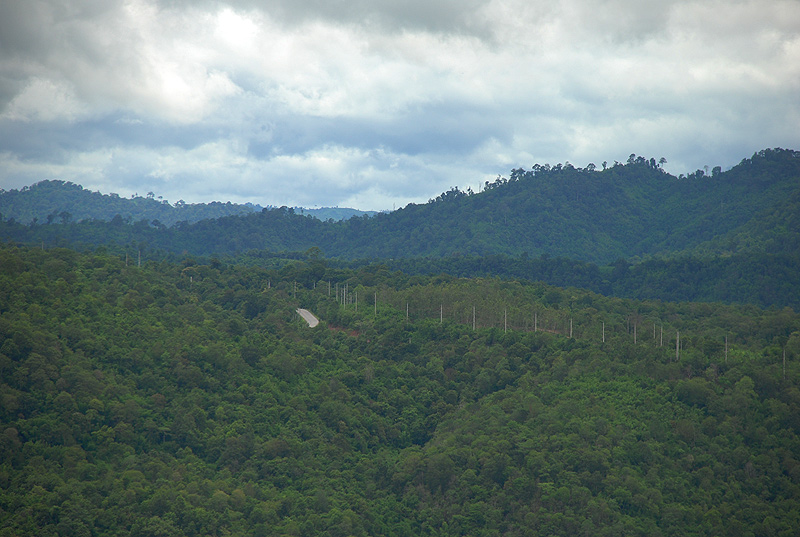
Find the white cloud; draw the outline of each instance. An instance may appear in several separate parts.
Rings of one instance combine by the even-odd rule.
[[[107,149],[90,152],[83,152],[72,154],[67,159],[49,160],[25,160],[10,152],[0,152],[0,167],[3,171],[3,188],[20,188],[44,180],[56,179],[81,184],[86,188],[96,185],[103,186],[102,191],[107,192],[108,183],[105,174],[108,164],[112,158],[112,151]]]
[[[8,104],[0,116],[0,120],[19,121],[26,122],[37,121],[48,122],[61,120],[66,121],[72,121],[81,116],[85,115],[89,109],[77,99],[71,86],[65,81],[55,81],[37,78],[33,78],[28,83]]]
[[[259,27],[256,21],[244,14],[240,14],[229,8],[223,8],[215,17],[215,22],[214,37],[221,43],[226,44],[232,53],[237,54],[251,55],[257,39],[259,35]]]
[[[706,164],[727,166],[767,146],[799,147],[800,93],[800,5],[795,1],[649,0],[565,0],[559,3],[524,0],[356,0],[344,4],[313,0],[198,2],[132,0],[113,2],[73,0],[0,3],[0,147],[6,148],[0,186],[5,187],[25,177],[89,180],[103,191],[155,191],[171,200],[202,201],[217,199],[291,205],[331,205],[353,203],[366,210],[426,200],[453,186],[473,186],[513,167],[568,160],[578,165],[625,159],[631,153],[667,158],[674,173],[691,171]]]

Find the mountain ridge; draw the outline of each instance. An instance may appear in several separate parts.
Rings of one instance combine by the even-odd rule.
[[[147,221],[67,222],[61,226],[5,226],[3,237],[33,243],[56,241],[88,245],[137,243],[147,248],[198,255],[234,255],[248,250],[303,251],[316,246],[328,257],[346,259],[370,258],[443,257],[454,255],[488,255],[564,257],[601,264],[620,259],[643,259],[676,255],[729,255],[733,253],[785,253],[800,250],[800,231],[796,215],[800,210],[800,152],[779,148],[760,151],[725,173],[716,168],[710,177],[701,170],[677,178],[665,172],[655,160],[631,155],[627,163],[600,170],[562,165],[536,165],[530,170],[514,169],[509,178],[500,177],[478,193],[453,188],[425,204],[410,204],[393,212],[326,223],[284,207],[191,222],[178,222],[169,229]],[[759,222],[768,217],[777,224],[769,226]]]
[[[182,199],[172,204],[151,192],[144,197],[137,195],[126,198],[114,193],[104,194],[86,189],[82,185],[60,180],[45,180],[18,189],[0,190],[0,215],[24,224],[39,223],[79,222],[84,220],[111,221],[119,216],[126,224],[145,220],[156,228],[162,225],[170,227],[180,222],[194,223],[202,220],[260,212],[264,207],[250,202],[243,204],[215,201],[204,203],[186,203]],[[354,216],[375,215],[378,211],[364,211],[342,207],[324,207],[316,208],[292,207],[295,212],[312,216],[320,220],[344,220]]]

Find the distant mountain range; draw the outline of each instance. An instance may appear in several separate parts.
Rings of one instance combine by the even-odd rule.
[[[319,220],[326,221],[330,220],[337,221],[347,220],[354,217],[370,217],[379,214],[379,211],[363,211],[351,208],[333,207],[310,208],[298,207],[294,207],[293,210],[301,215],[309,215]]]
[[[0,191],[0,214],[5,219],[11,219],[24,224],[60,223],[93,220],[110,222],[117,216],[128,224],[143,220],[157,227],[174,225],[179,222],[195,223],[201,220],[254,213],[264,209],[260,205],[251,203],[241,204],[216,202],[192,204],[179,201],[173,205],[150,192],[144,197],[138,195],[127,198],[114,194],[103,194],[85,189],[80,185],[58,180],[45,180],[19,190]],[[355,209],[334,207],[313,208],[293,207],[294,212],[312,216],[321,220],[343,220],[356,216],[375,215],[377,211],[360,211]]]
[[[605,169],[577,168],[570,165],[535,166],[530,170],[517,169],[489,184],[479,193],[453,189],[422,205],[411,204],[394,212],[343,220],[350,212],[342,209],[302,210],[222,203],[169,205],[151,198],[124,199],[91,192],[71,183],[49,181],[0,195],[0,210],[7,225],[12,217],[17,223],[36,222],[29,225],[5,228],[4,236],[14,240],[44,242],[56,240],[82,244],[146,244],[148,248],[202,255],[229,255],[249,250],[301,251],[318,246],[325,256],[344,259],[503,255],[564,257],[596,263],[609,263],[615,260],[684,255],[725,256],[737,253],[785,254],[800,251],[800,152],[782,149],[762,150],[726,172],[717,168],[708,176],[701,170],[679,178],[666,173],[655,160],[631,155],[626,164],[618,163]],[[316,213],[326,220],[309,218]]]

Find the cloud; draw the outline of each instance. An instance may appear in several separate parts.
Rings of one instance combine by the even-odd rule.
[[[570,161],[578,165],[625,159],[631,153],[668,158],[670,172],[685,173],[707,164],[726,167],[767,146],[799,147],[800,5],[794,1],[699,1],[566,0],[556,3],[541,0],[273,1],[234,0],[226,2],[69,0],[1,3],[0,8],[0,143],[9,167],[0,172],[0,187],[44,176],[90,182],[102,191],[154,191],[171,199],[206,201],[205,197],[272,204],[340,205],[351,202],[365,209],[384,209],[430,198],[453,186],[475,185],[513,167]]]
[[[25,122],[38,121],[44,122],[59,121],[71,121],[86,113],[87,107],[77,99],[71,86],[64,81],[56,81],[34,78],[8,103],[0,119]],[[42,103],[48,103],[44,107]]]
[[[268,13],[271,18],[283,25],[298,27],[316,23],[337,26],[369,26],[375,29],[376,33],[386,32],[421,31],[432,33],[464,33],[482,25],[482,21],[476,19],[475,14],[490,2],[482,0],[353,0],[346,2],[334,2],[323,0],[271,0],[266,2],[255,0],[234,0],[226,3],[238,11],[252,12],[256,11]],[[197,2],[179,2],[169,1],[162,4],[172,6],[178,4],[197,6]],[[214,3],[206,1],[205,6],[212,7]]]

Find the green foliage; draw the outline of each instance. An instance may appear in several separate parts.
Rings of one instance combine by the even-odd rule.
[[[799,250],[800,159],[796,150],[773,149],[761,151],[730,170],[707,176],[701,171],[677,179],[664,172],[654,159],[632,156],[625,165],[619,163],[602,171],[565,165],[536,165],[530,170],[514,169],[509,176],[487,184],[481,194],[453,189],[422,205],[411,204],[395,212],[337,222],[319,220],[284,207],[235,216],[225,215],[248,211],[251,207],[214,205],[207,207],[211,215],[192,207],[195,216],[208,219],[169,227],[151,224],[154,216],[135,217],[132,224],[123,217],[110,219],[120,211],[111,208],[105,221],[78,221],[85,217],[67,209],[54,216],[57,226],[26,226],[6,220],[0,229],[0,237],[33,244],[61,245],[135,245],[149,249],[197,255],[234,255],[248,250],[303,251],[316,246],[332,258],[391,258],[495,255],[568,258],[604,265],[618,259],[707,255],[756,254],[784,255]],[[4,193],[0,198],[13,208],[26,196],[54,188],[41,182],[25,192]],[[162,207],[154,200],[137,198],[129,202]],[[188,205],[173,210],[176,214],[191,211]],[[27,222],[30,216],[27,212],[21,221]],[[170,221],[191,219],[178,217]]]
[[[610,298],[574,288],[558,289],[540,283],[403,274],[375,264],[352,269],[331,267],[312,254],[283,266],[236,265],[218,260],[126,264],[124,255],[1,246],[0,256],[0,535],[619,535],[717,535],[721,534],[792,535],[799,525],[800,467],[799,316],[790,310],[684,303],[641,302]],[[296,307],[308,307],[323,319],[319,327],[310,330],[295,313]]]
[[[670,259],[650,259],[636,263],[631,263],[621,259],[606,267],[564,258],[537,258],[497,256],[395,259],[386,261],[387,267],[411,274],[447,274],[460,277],[496,277],[546,282],[551,285],[579,287],[610,296],[671,301],[692,301],[755,304],[765,307],[790,307],[800,311],[800,258],[792,249],[782,254],[737,254],[721,257],[678,257]]]
[[[112,222],[116,225],[143,221],[155,228],[164,229],[180,222],[191,223],[206,219],[214,219],[227,216],[249,214],[262,208],[252,204],[237,204],[219,202],[188,204],[180,200],[172,204],[151,192],[142,197],[137,194],[128,199],[115,194],[102,194],[84,189],[81,185],[57,180],[45,180],[19,190],[0,191],[0,215],[23,224],[66,224],[71,222],[90,221]],[[323,221],[339,221],[354,217],[373,216],[377,212],[335,207],[323,207],[311,209],[296,208],[292,210],[302,215],[309,215]]]
[[[71,222],[90,221],[109,222],[116,226],[143,221],[157,229],[162,229],[180,222],[190,222],[226,216],[253,213],[255,206],[216,202],[205,204],[188,204],[180,200],[173,205],[149,192],[145,197],[137,195],[127,199],[114,194],[104,195],[84,189],[75,183],[53,180],[45,180],[19,190],[0,191],[0,214],[24,224],[67,224]]]

